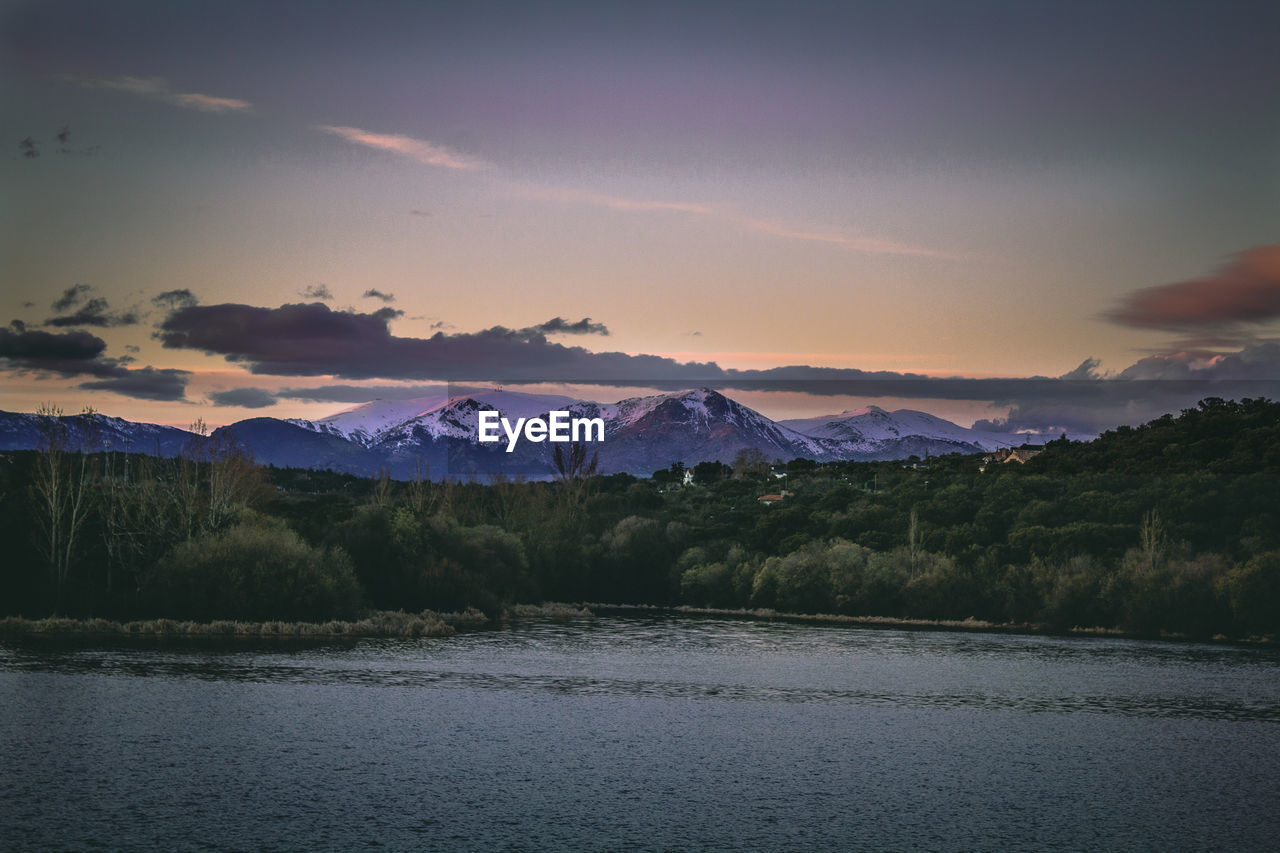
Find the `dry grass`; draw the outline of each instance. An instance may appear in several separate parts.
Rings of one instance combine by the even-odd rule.
[[[121,622],[97,618],[81,620],[55,617],[34,620],[13,616],[0,619],[0,635],[80,636],[217,637],[268,637],[291,638],[344,637],[433,637],[454,635],[457,626],[476,626],[488,621],[480,611],[470,609],[462,613],[439,614],[431,611],[409,614],[399,611],[378,611],[356,621],[331,620],[323,623],[270,621],[258,622],[219,620],[208,622],[181,621],[162,618]]]
[[[520,604],[509,606],[503,613],[508,618],[546,618],[560,620],[590,618],[594,615],[591,610],[583,606],[556,602],[548,602],[540,604]]]

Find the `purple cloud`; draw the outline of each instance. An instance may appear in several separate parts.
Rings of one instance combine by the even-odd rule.
[[[1241,324],[1257,324],[1280,318],[1280,243],[1252,247],[1236,254],[1209,276],[1141,289],[1126,296],[1117,307],[1104,316],[1113,323],[1132,327],[1190,333],[1217,332],[1216,341],[1234,337],[1220,332],[1234,330]]]

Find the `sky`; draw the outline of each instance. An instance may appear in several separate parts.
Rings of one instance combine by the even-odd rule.
[[[775,418],[817,415],[873,403],[926,410],[965,423],[1019,431],[1097,430],[1188,406],[1200,398],[1280,395],[1280,8],[1273,3],[993,2],[789,3],[62,2],[0,3],[0,375],[0,410],[30,412],[45,404],[159,423],[217,425],[255,416],[319,417],[374,398],[411,397],[441,382],[488,382],[606,399],[698,385],[713,386]]]

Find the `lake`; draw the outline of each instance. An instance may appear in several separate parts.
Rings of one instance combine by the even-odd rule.
[[[32,638],[0,642],[0,850],[348,850],[360,848],[455,850],[1275,850],[1280,833],[1280,650],[1125,640],[871,629],[700,618],[655,616],[523,622],[448,638],[293,644],[128,641],[89,647]]]

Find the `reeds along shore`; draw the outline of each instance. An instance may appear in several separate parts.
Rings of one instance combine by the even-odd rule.
[[[110,638],[115,637],[166,638],[325,639],[449,637],[461,630],[476,629],[522,619],[576,620],[607,616],[667,616],[693,618],[720,618],[798,624],[832,625],[862,628],[1016,634],[1043,634],[1119,638],[1134,637],[1153,638],[1113,628],[1076,626],[1065,630],[1035,623],[1000,623],[970,618],[963,620],[937,620],[781,612],[766,608],[744,609],[708,608],[686,606],[620,605],[600,603],[576,604],[551,602],[508,606],[494,619],[473,608],[453,613],[381,611],[353,621],[293,622],[276,620],[257,622],[225,620],[206,622],[162,618],[121,622],[99,618],[80,619],[56,617],[29,619],[21,617],[0,617],[0,637]],[[1214,635],[1211,641],[1250,644],[1271,644],[1276,638],[1269,635],[1236,636]],[[1156,639],[1182,641],[1196,639],[1177,633],[1161,632]]]
[[[331,620],[325,622],[247,621],[219,620],[204,622],[163,618],[122,622],[99,618],[81,619],[51,617],[36,620],[10,616],[0,620],[0,635],[107,636],[238,637],[436,637],[453,635],[459,626],[483,624],[488,621],[484,614],[474,610],[455,614],[382,612],[355,621]]]
[[[324,622],[215,620],[211,621],[180,620],[161,618],[121,622],[102,618],[81,619],[57,617],[31,619],[15,616],[0,618],[0,635],[72,636],[233,637],[261,638],[386,637],[441,637],[454,635],[459,628],[479,628],[507,618],[544,618],[557,619],[588,618],[593,615],[590,610],[576,605],[557,603],[515,605],[507,608],[496,621],[473,607],[460,612],[435,612],[407,613],[400,611],[378,611],[357,620],[329,620]]]

